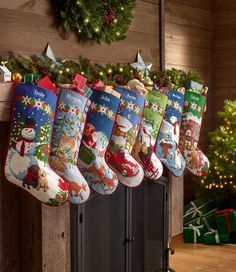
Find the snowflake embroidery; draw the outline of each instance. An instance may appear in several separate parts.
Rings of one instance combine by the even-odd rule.
[[[134,106],[134,104],[132,103],[128,103],[127,109],[128,107],[129,110],[133,110]]]
[[[175,102],[174,103],[173,107],[177,110],[179,109],[179,103]]]
[[[146,100],[145,103],[145,107],[148,107],[149,105],[149,101]]]
[[[185,101],[184,104],[187,108],[189,106],[189,102],[187,101]]]
[[[23,103],[26,105],[30,104],[32,102],[30,101],[31,99],[27,96],[24,97],[23,95]]]
[[[42,108],[42,104],[43,104],[41,100],[36,100],[35,102],[35,106],[37,109],[38,110]]]
[[[153,103],[152,108],[155,112],[156,111],[158,110],[159,106],[160,105],[154,104]]]
[[[63,103],[59,103],[58,108],[63,111],[64,109],[65,111],[65,104]]]
[[[141,109],[137,106],[134,107],[134,112],[137,114],[139,114],[140,110]]]
[[[75,108],[71,107],[68,112],[72,113],[76,113],[77,110]]]
[[[94,110],[96,110],[96,106],[98,106],[93,102],[91,105],[91,109]]]
[[[196,103],[192,103],[191,106],[192,109],[196,110],[197,106],[197,104]]]
[[[45,104],[45,109],[44,107],[46,114],[49,114],[51,110],[51,107],[47,104]]]
[[[107,113],[109,118],[112,118],[113,116],[113,111],[108,109]]]
[[[105,106],[101,106],[99,112],[102,112],[100,113],[105,114],[107,109]]]
[[[122,99],[121,98],[120,106],[125,106],[125,101]]]
[[[168,98],[167,105],[170,106],[172,105],[172,101],[169,99]]]

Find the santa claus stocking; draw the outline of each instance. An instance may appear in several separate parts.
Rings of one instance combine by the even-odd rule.
[[[5,166],[5,173],[7,180],[22,188],[39,200],[44,203],[52,205],[61,205],[67,200],[68,194],[68,185],[49,167],[48,160],[52,128],[54,117],[57,98],[56,93],[35,85],[23,84],[18,84],[14,94],[12,121],[10,133],[9,144]]]
[[[90,108],[87,119],[79,153],[78,165],[81,172],[93,190],[103,195],[110,194],[116,189],[118,182],[117,176],[109,167],[105,161],[105,153],[107,149],[111,135],[117,111],[120,101],[120,99],[113,95],[113,94],[98,90],[94,90],[90,98],[91,102]]]
[[[136,139],[140,122],[144,105],[144,97],[136,92],[125,88],[116,88],[115,90],[121,94],[121,101],[116,119],[108,152],[106,154],[106,158],[108,163],[117,175],[120,182],[125,185],[130,187],[134,187],[139,185],[143,179],[144,175],[143,170],[139,163],[130,155],[135,141]]]
[[[160,130],[156,146],[156,153],[162,162],[169,170],[174,176],[181,176],[185,168],[185,161],[183,157],[178,148],[179,140],[180,125],[181,121],[184,101],[184,91],[180,90],[168,90],[168,100],[167,105],[165,111],[165,116],[162,124]]]
[[[194,174],[198,176],[205,176],[209,168],[209,161],[208,159],[197,146],[198,144],[200,133],[203,112],[205,107],[206,97],[198,93],[189,90],[185,92],[185,102],[182,122],[180,134],[180,150],[185,158],[186,162],[186,168]]]
[[[159,92],[149,91],[145,96],[146,101],[144,108],[143,115],[137,139],[134,146],[132,153],[136,159],[140,162],[143,168],[146,177],[153,180],[157,179],[161,176],[163,171],[163,167],[160,161],[155,154],[155,145],[159,129],[163,119],[164,111],[166,105],[167,97],[166,95]]]
[[[88,110],[88,97],[76,91],[65,89],[61,89],[53,130],[52,143],[52,148],[50,158],[50,164],[56,172],[59,175],[66,181],[69,187],[69,201],[74,204],[80,204],[85,202],[88,198],[90,194],[89,186],[77,167],[77,162],[79,149],[86,118],[86,114]]]

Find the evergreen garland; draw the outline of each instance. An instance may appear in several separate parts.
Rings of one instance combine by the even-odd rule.
[[[132,11],[135,6],[135,0],[109,0],[105,1],[99,0],[56,0],[56,8],[61,19],[65,31],[73,31],[77,32],[79,39],[86,42],[93,40],[99,43],[101,42],[110,43],[114,41],[122,40],[126,37],[125,34],[128,30],[130,24],[132,20]]]
[[[6,62],[7,67],[12,73],[30,74],[37,74],[41,77],[48,75],[54,83],[71,83],[71,80],[74,74],[79,73],[87,78],[88,83],[92,84],[99,80],[103,80],[104,84],[117,86],[122,85],[126,85],[128,81],[136,78],[140,80],[140,72],[136,71],[130,64],[107,64],[104,66],[92,63],[87,59],[82,57],[79,58],[79,62],[75,62],[70,60],[64,60],[58,59],[56,64],[51,60],[45,56],[41,57],[35,55],[27,57],[21,55],[17,55],[10,52],[7,57],[0,57],[0,62]],[[187,72],[182,70],[174,69],[163,71],[151,71],[150,76],[151,80],[158,86],[162,87],[177,88],[182,88],[189,79],[200,83],[200,77],[197,71],[191,71]]]

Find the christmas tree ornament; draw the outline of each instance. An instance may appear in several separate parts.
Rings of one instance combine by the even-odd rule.
[[[145,96],[145,100],[146,98],[143,114],[139,131],[132,153],[135,158],[140,162],[143,168],[144,172],[146,178],[154,180],[158,179],[162,174],[163,170],[163,166],[158,158],[155,153],[155,147],[158,133],[163,119],[164,113],[165,108],[167,100],[167,96],[160,92],[153,91],[149,91]]]
[[[199,141],[202,118],[204,111],[206,101],[206,97],[196,92],[188,89],[185,93],[185,101],[184,105],[183,118],[181,126],[180,135],[180,150],[184,157],[186,161],[186,167],[189,171],[198,176],[205,176],[209,168],[209,160],[198,147],[198,143]]]
[[[20,187],[42,202],[51,205],[61,205],[67,200],[68,194],[68,186],[50,167],[48,163],[48,159],[50,151],[50,146],[51,136],[57,98],[56,94],[44,88],[35,85],[19,83],[16,87],[13,103],[13,108],[12,121],[9,139],[9,145],[5,165],[5,175],[8,181]]]
[[[50,157],[50,164],[54,171],[67,182],[69,189],[69,201],[74,204],[82,204],[87,200],[90,194],[90,190],[86,181],[80,172],[77,165],[78,156],[81,139],[85,124],[86,116],[88,110],[89,102],[88,97],[85,96],[77,91],[65,89],[61,89],[55,119],[52,138],[52,147]]]
[[[180,132],[180,126],[182,117],[182,113],[184,104],[184,90],[162,90],[168,93],[168,99],[165,111],[165,114],[163,122],[161,126],[156,146],[156,154],[161,161],[168,169],[174,176],[179,176],[183,175],[184,169],[186,164],[184,159],[178,148]]]
[[[106,159],[109,165],[117,175],[120,182],[125,185],[129,187],[134,187],[139,185],[143,179],[144,175],[143,170],[139,163],[131,156],[131,152],[135,142],[137,135],[139,127],[144,105],[144,97],[136,92],[125,88],[118,87],[114,89],[121,95],[121,100],[118,111],[110,143],[109,148],[106,154]]]
[[[16,72],[12,74],[12,80],[17,82],[21,82],[23,78],[22,74],[20,72]]]
[[[118,183],[117,175],[110,169],[105,160],[105,153],[107,150],[111,136],[120,100],[117,96],[111,94],[101,90],[93,90],[93,93],[90,98],[91,102],[90,109],[88,114],[86,123],[79,152],[78,166],[82,174],[85,178],[92,189],[97,192],[104,195],[108,195],[114,192]]]

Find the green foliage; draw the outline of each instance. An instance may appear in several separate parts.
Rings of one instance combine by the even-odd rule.
[[[207,176],[201,180],[201,184],[202,194],[215,199],[216,203],[220,208],[225,207],[229,207],[236,204],[236,100],[234,101],[226,100],[224,103],[224,111],[218,113],[219,116],[224,119],[225,124],[220,126],[213,132],[209,132],[211,139],[211,143],[209,147],[209,152],[208,157],[210,161],[210,169]]]
[[[58,83],[70,83],[74,74],[79,73],[85,76],[90,84],[94,84],[98,80],[102,80],[107,85],[111,85],[115,86],[120,85],[126,85],[127,82],[135,78],[140,79],[140,75],[131,65],[113,64],[107,64],[104,66],[91,63],[88,59],[80,57],[78,63],[71,60],[67,60],[57,59],[56,64],[50,59],[45,56],[43,57],[39,57],[35,55],[29,57],[25,57],[21,55],[16,55],[9,52],[9,56],[0,58],[0,61],[7,61],[6,65],[11,72],[14,73],[18,72],[22,74],[37,74],[42,77],[46,75],[50,76],[52,81]],[[174,69],[163,71],[151,71],[150,76],[154,83],[160,86],[172,88],[180,88],[184,86],[186,81],[191,80],[199,82],[200,80],[199,74],[195,71],[188,71],[190,72]]]
[[[122,40],[126,37],[125,34],[128,30],[130,24],[133,18],[132,11],[135,6],[135,0],[119,0],[121,1],[113,0],[106,1],[98,0],[56,0],[56,8],[59,16],[60,16],[63,28],[67,31],[75,31],[78,35],[80,40],[85,42],[92,41],[110,43],[114,41]]]
[[[18,140],[16,139],[19,138],[21,136],[21,132],[24,127],[25,123],[23,119],[20,119],[20,120],[13,123],[12,133],[11,135],[10,142],[10,146],[11,148],[14,144],[14,140]]]
[[[45,122],[44,126],[41,126],[39,132],[38,137],[37,135],[36,140],[37,146],[34,154],[36,157],[36,158],[46,163],[48,162],[48,158],[50,146],[50,134],[51,128],[50,121],[49,119]]]

